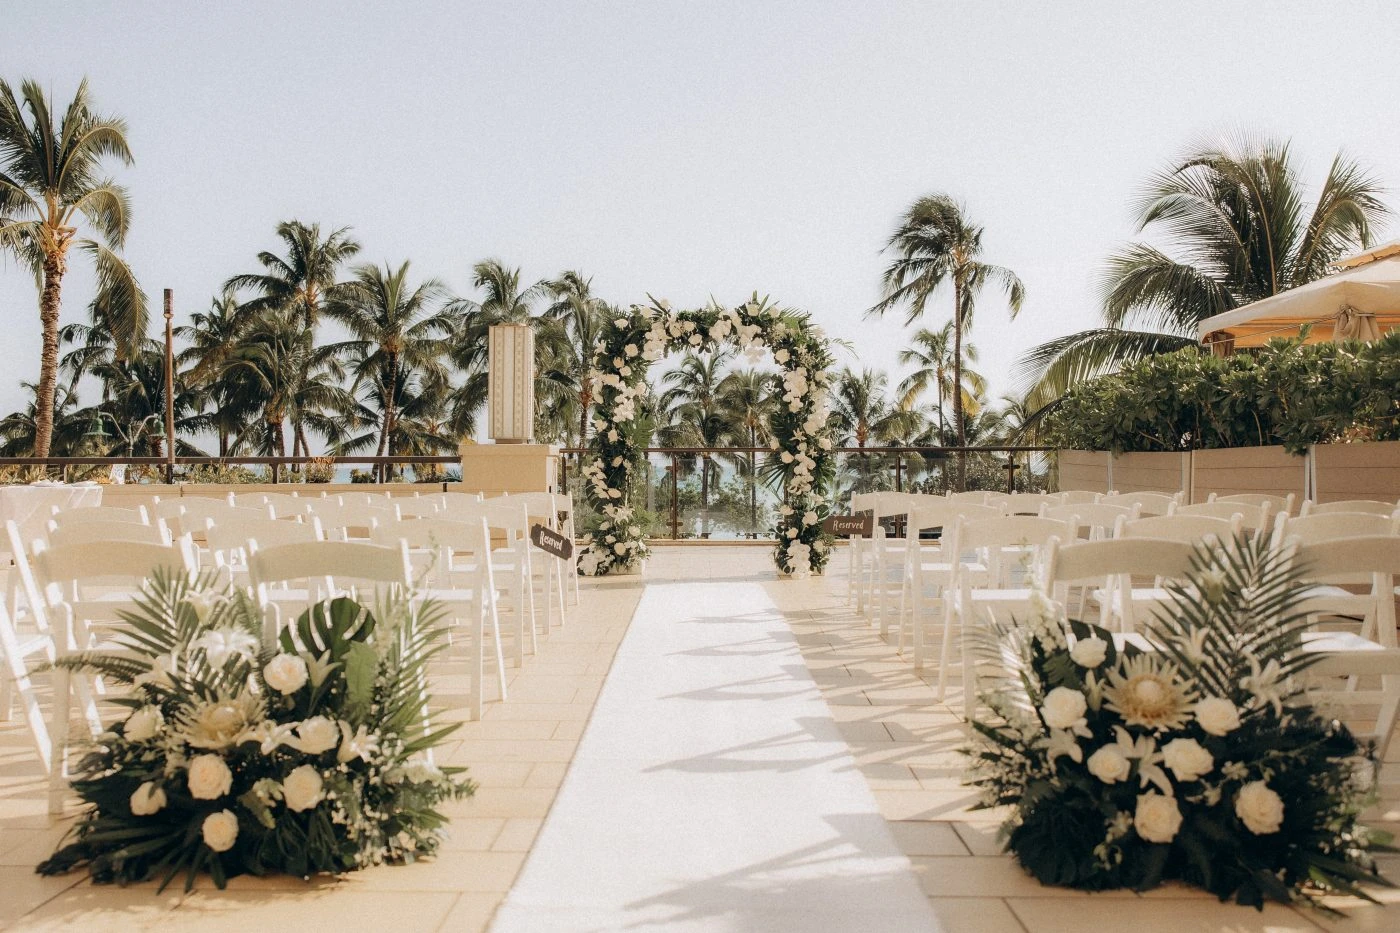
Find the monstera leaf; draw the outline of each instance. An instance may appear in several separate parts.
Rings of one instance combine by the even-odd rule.
[[[333,662],[343,662],[353,644],[366,642],[376,627],[376,620],[367,608],[347,597],[338,597],[327,602],[320,602],[301,614],[291,628],[282,633],[280,640],[283,650],[293,654],[299,650],[296,642],[300,640],[300,647],[319,657],[326,656]]]

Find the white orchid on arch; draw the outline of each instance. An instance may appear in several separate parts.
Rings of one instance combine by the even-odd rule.
[[[775,529],[775,562],[781,572],[801,577],[822,570],[830,557],[831,539],[820,528],[830,509],[825,490],[834,471],[833,442],[828,422],[830,353],[827,338],[806,313],[781,308],[756,294],[748,302],[730,309],[713,304],[700,310],[674,311],[666,300],[651,299],[604,323],[595,350],[590,375],[596,406],[588,463],[583,469],[587,499],[603,519],[578,559],[581,573],[601,575],[635,565],[648,554],[641,525],[627,499],[640,466],[645,438],[638,437],[637,415],[649,365],[674,350],[707,351],[727,342],[735,345],[755,363],[768,351],[781,369],[782,403],[771,418],[772,451],[764,467],[781,480],[783,496]]]

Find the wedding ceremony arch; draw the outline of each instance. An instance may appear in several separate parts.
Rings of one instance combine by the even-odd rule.
[[[775,529],[774,561],[780,572],[799,577],[822,571],[830,556],[830,538],[820,528],[831,507],[826,490],[834,474],[832,433],[828,424],[830,350],[825,333],[803,312],[784,308],[756,295],[734,309],[713,305],[697,310],[673,311],[668,301],[653,299],[605,322],[595,350],[590,376],[596,407],[584,476],[586,498],[602,519],[579,558],[579,571],[590,576],[630,570],[648,555],[641,521],[630,501],[633,484],[644,480],[641,470],[651,428],[639,419],[640,398],[647,390],[646,374],[650,365],[673,351],[708,352],[725,343],[735,345],[755,364],[768,352],[780,369],[780,392],[769,421],[771,450],[762,469],[778,481],[783,494]]]

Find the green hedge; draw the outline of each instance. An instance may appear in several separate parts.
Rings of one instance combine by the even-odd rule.
[[[1113,374],[1078,384],[1064,397],[1046,419],[1048,443],[1066,449],[1126,451],[1172,451],[1277,445],[1299,454],[1310,444],[1365,440],[1400,440],[1400,332],[1392,332],[1376,343],[1300,345],[1297,341],[1274,340],[1265,348],[1221,358],[1193,348],[1148,358]]]

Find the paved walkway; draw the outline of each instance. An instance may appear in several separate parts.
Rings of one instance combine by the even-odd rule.
[[[498,933],[630,930],[842,931],[939,929],[906,857],[901,853],[803,660],[790,628],[758,583],[656,583],[647,587],[560,793],[526,866],[493,925]]]

